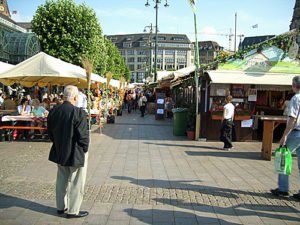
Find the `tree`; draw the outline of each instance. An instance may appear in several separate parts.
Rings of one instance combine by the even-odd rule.
[[[125,76],[126,78],[126,69],[127,67],[125,63],[124,59],[121,55],[118,49],[109,39],[105,38],[105,42],[107,54],[107,64],[106,71],[112,73],[114,79],[119,79],[120,77]]]
[[[93,59],[94,72],[103,75],[106,70],[106,52],[104,40],[101,27],[94,11],[85,4],[76,5],[74,0],[47,0],[45,4],[38,7],[32,21],[32,29],[38,36],[41,43],[41,47],[44,52],[68,62],[81,66],[82,57],[84,56]]]

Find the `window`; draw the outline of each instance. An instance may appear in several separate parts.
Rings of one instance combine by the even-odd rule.
[[[148,51],[144,50],[138,50],[137,53],[137,55],[147,55],[148,53]]]
[[[160,55],[164,54],[163,53],[163,50],[157,50],[157,54]],[[155,50],[154,53],[155,55]]]
[[[134,66],[135,65],[131,64],[130,63],[129,68],[131,71],[134,71]]]
[[[177,58],[177,62],[180,63],[186,63],[187,59],[186,61],[186,58]]]
[[[176,50],[165,50],[165,54],[168,55],[174,55],[175,51]]]
[[[127,55],[134,55],[134,50],[127,50]]]
[[[143,41],[142,40],[139,44],[140,47],[147,47],[148,46],[147,42]]]
[[[147,62],[147,57],[138,57],[137,60],[139,62]]]
[[[183,41],[186,40],[182,37],[173,37],[172,40],[177,41]]]
[[[186,55],[187,53],[187,51],[182,50],[178,50],[177,53],[177,55]]]
[[[157,63],[162,63],[163,61],[163,59],[161,58],[157,58]]]
[[[135,58],[134,57],[130,57],[128,58],[127,59],[127,63],[134,63],[135,62]]]
[[[125,50],[119,50],[119,51],[121,55],[125,55]]]
[[[131,48],[132,46],[132,42],[123,42],[123,47],[126,48]]]
[[[174,63],[175,61],[175,59],[173,58],[165,58],[165,62],[168,63]]]

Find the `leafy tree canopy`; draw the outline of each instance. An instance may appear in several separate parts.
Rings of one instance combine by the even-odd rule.
[[[101,27],[94,11],[85,4],[77,5],[75,4],[74,0],[47,0],[45,4],[38,7],[38,8],[32,22],[33,31],[37,34],[40,40],[42,49],[45,52],[53,56],[74,64],[81,66],[81,60],[84,55],[93,60],[94,73],[103,74],[106,70],[106,52],[104,40]]]

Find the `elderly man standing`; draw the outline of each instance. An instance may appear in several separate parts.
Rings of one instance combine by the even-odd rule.
[[[86,113],[82,109],[75,106],[78,98],[78,88],[70,85],[65,87],[64,92],[64,100],[63,104],[53,108],[48,115],[48,130],[49,136],[53,144],[49,156],[49,160],[56,163],[58,167],[56,185],[56,195],[57,213],[61,215],[65,213],[67,218],[80,218],[88,215],[88,211],[80,211],[80,207],[83,199],[84,189],[86,177],[89,140],[89,135],[87,127]]]
[[[300,104],[300,76],[295,76],[292,81],[292,89],[295,94],[292,98],[289,104],[288,111],[288,118],[286,128],[282,137],[280,141],[280,145],[282,146],[286,145],[291,151],[296,151],[298,160],[298,168],[300,174],[300,120],[299,116]],[[276,196],[288,196],[289,186],[289,177],[283,174],[279,174],[278,181],[278,188],[271,190],[271,193]],[[293,195],[294,198],[300,200],[300,189],[298,193]]]

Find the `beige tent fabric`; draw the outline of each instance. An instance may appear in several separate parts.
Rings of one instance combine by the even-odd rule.
[[[5,63],[0,61],[0,73],[4,72],[14,67],[15,66],[7,63]]]
[[[46,53],[41,52],[22,62],[10,69],[0,74],[0,81],[5,85],[11,85],[15,83],[18,83],[25,87],[31,87],[37,85],[41,87],[47,86],[48,84],[55,85],[63,86],[70,85],[74,85],[82,88],[87,87],[86,73],[84,69],[78,66],[68,63],[56,58],[46,54]],[[103,83],[105,79],[96,74],[92,74],[92,83],[98,82]]]
[[[235,71],[231,70],[231,71],[227,70],[221,71],[222,70],[217,70],[215,71],[209,71],[207,72],[211,80],[211,83],[228,84],[246,84],[267,85],[280,85],[289,86],[292,84],[292,80],[295,75],[296,74],[285,74],[275,73],[253,72]]]

